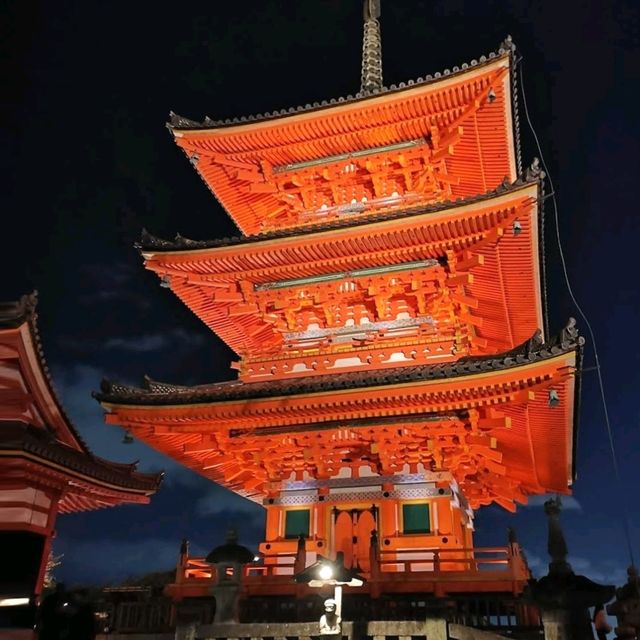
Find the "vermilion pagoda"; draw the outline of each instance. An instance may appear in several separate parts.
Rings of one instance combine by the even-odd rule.
[[[190,388],[148,380],[142,389],[105,382],[99,397],[107,413],[106,419],[214,481],[266,507],[266,529],[259,565],[247,568],[243,596],[302,594],[291,580],[292,573],[324,556],[343,554],[347,567],[358,567],[368,580],[359,592],[379,598],[391,593],[436,593],[521,592],[530,574],[516,543],[490,549],[474,549],[472,534],[473,510],[495,502],[510,511],[536,493],[567,493],[573,477],[576,380],[581,342],[571,322],[556,339],[546,331],[542,231],[542,175],[536,160],[525,172],[521,171],[513,46],[509,38],[495,53],[435,76],[387,88],[382,86],[377,20],[366,21],[362,91],[355,96],[235,121],[198,123],[172,114],[169,127],[177,143],[244,235],[216,241],[161,240],[144,233],[140,247],[147,267],[238,354],[238,380]],[[173,596],[204,595],[213,570],[205,562],[182,555]]]
[[[68,419],[53,390],[37,332],[35,311],[36,297],[31,294],[17,302],[0,304],[0,572],[0,636],[5,637],[32,637],[33,622],[28,603],[37,602],[42,589],[45,570],[58,514],[75,513],[130,503],[147,503],[158,487],[161,475],[137,473],[135,464],[119,464],[102,459],[91,453]],[[25,635],[14,635],[5,627],[26,628]]]

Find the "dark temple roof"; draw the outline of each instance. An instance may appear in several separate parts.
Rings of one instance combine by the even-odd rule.
[[[5,328],[10,329],[17,328],[26,322],[30,322],[35,326],[37,299],[37,292],[35,291],[30,294],[24,295],[17,301],[4,302],[0,302],[0,329]]]
[[[403,209],[397,209],[368,214],[354,219],[349,217],[313,224],[261,233],[249,236],[240,236],[209,240],[193,240],[177,234],[173,240],[165,240],[155,236],[143,229],[140,240],[135,246],[142,251],[156,252],[207,249],[266,241],[349,227],[355,227],[390,220],[420,215],[426,213],[435,213],[452,208],[482,202],[516,190],[526,185],[538,182],[542,188],[543,173],[536,158],[519,179],[512,184],[506,179],[494,189],[482,194]]]
[[[3,422],[0,426],[0,459],[5,455],[23,452],[37,458],[42,462],[62,466],[67,470],[126,491],[142,492],[146,494],[155,493],[161,482],[163,474],[148,474],[135,471],[137,464],[122,464],[110,462],[92,454],[76,450],[60,442],[51,434],[43,429],[19,422]]]
[[[99,402],[129,405],[183,405],[232,400],[265,398],[277,396],[303,394],[413,382],[425,380],[453,378],[487,372],[504,370],[549,359],[571,351],[580,351],[585,340],[578,335],[574,320],[570,319],[567,325],[558,336],[543,344],[540,331],[517,348],[501,354],[463,358],[455,362],[429,365],[409,366],[369,371],[337,373],[299,378],[245,383],[234,381],[189,387],[154,382],[147,378],[144,388],[131,387],[103,380],[100,391],[93,394]]]
[[[219,563],[228,562],[242,564],[251,563],[254,559],[254,554],[248,548],[238,544],[238,538],[237,534],[234,530],[230,530],[227,534],[225,544],[215,547],[206,557],[206,561],[210,563]]]

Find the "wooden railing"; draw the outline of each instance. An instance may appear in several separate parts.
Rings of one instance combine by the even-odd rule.
[[[293,576],[294,572],[294,565],[296,558],[296,553],[282,553],[275,556],[265,558],[258,563],[251,563],[243,567],[243,578],[261,577],[282,576]],[[186,559],[182,572],[183,581],[204,580],[214,581],[215,578],[216,568],[202,558],[191,557]],[[180,576],[178,576],[178,582],[180,582]]]
[[[202,579],[213,580],[215,576],[215,568],[209,563],[202,558],[187,558],[185,566],[184,565],[183,575],[186,580],[195,579]]]
[[[443,573],[479,573],[485,571],[497,571],[522,570],[526,573],[526,565],[514,544],[503,547],[468,548],[455,549],[429,548],[405,550],[381,550],[379,554],[379,569],[381,573],[400,573],[431,572],[436,574]]]
[[[495,575],[500,578],[509,577],[518,580],[525,580],[529,578],[529,570],[517,543],[501,547],[463,548],[454,549],[428,548],[380,550],[368,576],[371,579],[411,574],[428,573],[431,579],[453,579],[464,576],[473,576],[489,580]],[[284,576],[293,576],[296,557],[294,552],[265,557],[258,562],[245,565],[243,569],[243,581],[253,582],[253,579],[278,579]],[[186,582],[215,581],[215,568],[203,559],[194,557],[186,559],[182,569],[177,576],[177,583]]]

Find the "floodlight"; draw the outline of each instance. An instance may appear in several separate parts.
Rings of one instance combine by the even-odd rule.
[[[6,598],[0,599],[0,607],[4,607],[21,606],[28,605],[31,599],[27,597],[14,597],[12,598]]]
[[[334,574],[333,568],[329,564],[325,564],[320,567],[318,574],[322,580],[329,580],[333,578]]]

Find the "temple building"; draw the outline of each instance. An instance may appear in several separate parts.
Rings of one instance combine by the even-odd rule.
[[[265,507],[266,525],[258,560],[240,568],[240,621],[312,619],[314,588],[293,578],[324,559],[336,560],[363,578],[358,586],[345,586],[344,618],[392,619],[415,615],[437,601],[455,609],[462,596],[486,603],[466,612],[477,621],[506,618],[516,626],[536,625],[529,608],[517,602],[532,574],[514,537],[490,549],[473,546],[474,510],[494,503],[512,512],[534,494],[569,494],[574,475],[577,404],[582,341],[572,321],[555,335],[548,334],[545,293],[543,227],[544,176],[536,159],[523,171],[518,128],[515,47],[509,38],[493,53],[449,70],[395,86],[383,86],[376,2],[366,3],[362,87],[355,96],[229,121],[195,121],[172,114],[168,126],[177,144],[243,235],[219,240],[159,239],[144,231],[140,246],[145,265],[238,355],[236,380],[190,387],[147,379],[140,389],[104,381],[98,397],[111,423],[202,475]],[[222,576],[205,558],[190,558],[186,547],[181,551],[176,581],[166,589],[175,601],[206,599]]]
[[[136,465],[110,462],[92,454],[66,415],[53,389],[36,327],[36,294],[0,306],[0,637],[31,637],[35,604],[39,601],[58,514],[74,513],[131,503],[146,504],[159,487],[161,475],[136,472]],[[25,635],[18,635],[22,628]]]

